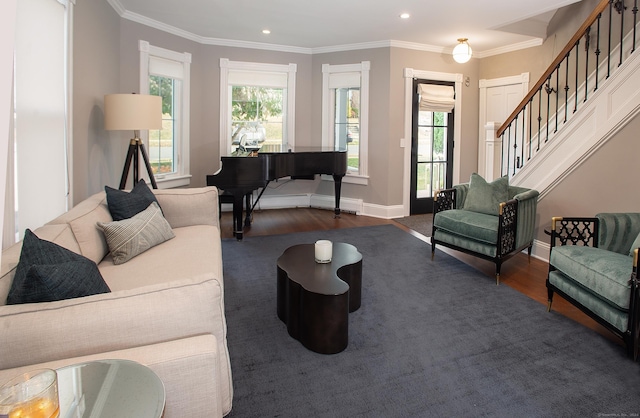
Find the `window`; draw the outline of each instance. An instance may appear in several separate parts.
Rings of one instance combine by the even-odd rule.
[[[12,109],[7,166],[2,168],[7,174],[4,217],[3,248],[22,237],[25,229],[36,229],[67,210],[71,202],[71,178],[70,174],[71,138],[69,126],[70,73],[71,63],[69,48],[72,43],[72,30],[73,2],[53,0],[18,0],[16,7]]]
[[[287,89],[277,88],[258,87],[243,85],[233,85],[231,97],[232,118],[231,139],[231,146],[232,154],[242,154],[260,149],[264,145],[280,147],[285,143],[284,138],[284,94]]]
[[[294,149],[295,143],[294,135],[295,79],[297,66],[293,64],[286,65],[237,62],[222,58],[220,64],[220,138],[227,138],[220,141],[220,156],[242,155],[266,146],[274,150]]]
[[[163,117],[162,129],[149,131],[146,143],[151,167],[159,187],[166,188],[189,185],[190,181],[189,156],[189,83],[191,54],[187,53],[180,53],[153,46],[145,41],[140,41],[139,46],[140,54],[141,82],[140,89],[141,93],[161,96]]]
[[[322,132],[323,147],[335,150],[345,150],[348,155],[348,172],[343,181],[360,184],[367,184],[368,174],[368,108],[370,63],[366,60],[359,64],[337,65],[323,64],[323,99]]]

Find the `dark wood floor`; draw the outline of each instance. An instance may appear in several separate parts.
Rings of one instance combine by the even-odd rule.
[[[430,243],[428,238],[394,221],[353,214],[342,214],[339,219],[335,219],[332,211],[307,208],[295,208],[297,209],[267,210],[255,211],[251,228],[245,228],[245,237],[345,228],[391,224],[410,233],[423,241]],[[532,257],[530,263],[526,254],[521,253],[504,263],[501,270],[501,285],[507,285],[528,296],[541,304],[540,309],[546,309],[547,299],[547,293],[545,284],[548,268],[548,263]],[[622,342],[610,332],[557,295],[555,295],[552,307],[553,311],[560,313],[590,328],[615,342],[622,344]],[[439,247],[449,254],[474,267],[491,278],[495,277],[495,265],[488,261],[469,256],[459,252]],[[221,220],[221,232],[222,238],[233,238],[231,212],[223,212]],[[487,280],[487,286],[495,285],[495,281]]]

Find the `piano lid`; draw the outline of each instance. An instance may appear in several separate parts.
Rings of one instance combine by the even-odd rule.
[[[263,153],[276,153],[299,152],[346,152],[346,149],[341,149],[337,150],[332,147],[328,146],[297,146],[294,148],[287,144],[263,144],[259,150],[258,149],[258,154]]]

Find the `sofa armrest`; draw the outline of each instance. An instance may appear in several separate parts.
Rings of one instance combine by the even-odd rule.
[[[187,279],[98,295],[60,301],[19,305],[1,306],[0,315],[0,369],[5,369],[110,351],[120,350],[205,334],[214,334],[222,347],[226,347],[226,324],[224,315],[223,290],[218,280],[208,277]]]
[[[154,189],[153,191],[162,209],[164,216],[173,228],[196,225],[211,225],[219,227],[218,200],[218,189],[215,187],[203,187],[201,188],[175,189]]]
[[[537,204],[539,193],[537,190],[530,189],[515,195],[513,199],[518,201],[517,212],[517,235],[515,244],[516,248],[522,248],[531,244],[535,234],[535,228],[537,209]]]

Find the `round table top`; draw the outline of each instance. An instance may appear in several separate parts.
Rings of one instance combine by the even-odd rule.
[[[99,360],[67,366],[57,370],[58,378],[58,388],[60,403],[60,417],[115,417],[160,418],[163,414],[165,403],[165,392],[163,383],[151,369],[138,363],[127,360]]]

